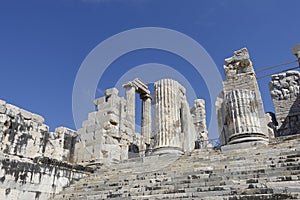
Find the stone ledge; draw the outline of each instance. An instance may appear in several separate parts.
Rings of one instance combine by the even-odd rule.
[[[253,142],[246,142],[242,143],[232,144],[221,146],[221,151],[225,151],[236,150],[240,149],[255,148],[261,146],[267,146],[268,144],[267,142],[261,141],[255,141]]]

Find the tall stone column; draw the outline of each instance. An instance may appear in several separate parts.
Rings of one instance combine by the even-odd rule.
[[[142,104],[142,134],[144,137],[144,142],[148,145],[150,145],[151,129],[151,96],[148,94],[143,94],[142,96],[141,94]]]
[[[155,82],[154,87],[154,94],[155,124],[154,122],[155,128],[154,146],[153,151],[154,153],[163,151],[166,152],[172,151],[173,152],[178,152],[182,151],[183,142],[181,124],[182,120],[181,119],[182,115],[179,114],[181,109],[181,93],[179,89],[180,86],[178,82],[170,79],[165,79]]]
[[[127,83],[122,86],[126,89],[126,97],[125,95],[126,101],[126,117],[131,123],[133,131],[135,131],[135,97],[136,89],[132,83],[130,82]]]

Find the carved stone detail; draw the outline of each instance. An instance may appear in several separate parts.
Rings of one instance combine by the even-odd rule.
[[[234,52],[234,56],[226,59],[224,68],[226,76],[226,79],[223,83],[223,91],[217,99],[216,104],[218,122],[221,145],[251,141],[259,141],[267,144],[269,135],[267,125],[266,118],[261,97],[253,67],[247,49],[245,48]]]
[[[278,74],[272,75],[272,80],[269,85],[271,93],[272,98],[278,100],[289,99],[293,97],[297,97],[299,95],[300,83],[300,72],[296,71],[287,71],[289,72]]]
[[[277,136],[291,135],[295,134],[300,133],[300,97],[299,93],[300,81],[300,72],[296,71],[287,71],[289,72],[272,75],[272,80],[269,84],[270,91],[271,95],[274,105],[278,121],[278,125]]]
[[[227,79],[231,79],[236,78],[237,73],[238,74],[247,73],[254,73],[251,60],[250,59],[248,51],[246,48],[244,48],[240,50],[234,52],[234,56],[229,58],[225,59],[224,66],[225,74]]]

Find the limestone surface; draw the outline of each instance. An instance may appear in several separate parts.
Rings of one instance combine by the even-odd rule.
[[[73,180],[78,180],[90,172],[86,167],[74,164],[74,147],[77,140],[77,133],[70,129],[63,127],[56,128],[54,132],[50,132],[48,126],[44,124],[44,119],[43,117],[12,105],[0,99],[0,191],[0,199],[20,200],[31,199],[38,199],[42,200],[47,199],[62,191],[64,187],[69,186]]]
[[[218,127],[221,145],[253,141],[260,141],[267,144],[269,136],[267,125],[266,117],[255,73],[247,49],[245,48],[235,51],[233,57],[225,59],[225,63],[224,68],[226,76],[226,79],[223,83],[223,90],[217,99],[216,104],[216,110],[218,121]]]
[[[237,148],[225,151],[218,149],[209,148],[205,150],[195,150],[191,153],[180,156],[176,158],[169,155],[153,156],[137,159],[132,159],[107,168],[98,169],[95,173],[82,179],[55,197],[54,200],[103,199],[137,199],[141,200],[170,199],[198,199],[209,200],[214,199],[221,200],[250,199],[300,199],[299,161],[300,155],[300,139],[298,134],[297,137],[283,137],[271,140],[269,146],[257,146],[254,141],[251,146],[243,146],[244,143],[238,143],[243,148]],[[167,161],[167,158],[172,159],[171,163]],[[158,169],[157,166],[164,166]]]
[[[289,71],[285,73],[277,74],[272,75],[272,80],[269,84],[270,91],[271,95],[274,105],[278,122],[278,130],[277,132],[278,136],[287,135],[291,135],[300,133],[300,101],[299,96],[300,76],[300,72],[296,71]]]
[[[195,101],[195,107],[192,109],[193,115],[192,114],[185,95],[185,88],[176,81],[169,79],[163,79],[154,83],[154,109],[155,113],[154,134],[154,140],[153,153],[172,152],[172,151],[185,152],[192,151],[195,147],[196,141],[201,138],[207,138],[207,134],[205,122],[205,112],[203,100]]]

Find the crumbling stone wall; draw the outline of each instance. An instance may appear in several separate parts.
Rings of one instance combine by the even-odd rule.
[[[88,173],[87,168],[72,163],[74,159],[74,148],[77,138],[77,132],[64,127],[55,128],[55,132],[49,132],[49,127],[45,125],[43,117],[12,105],[0,99],[0,199],[39,199],[47,199],[60,191],[74,180],[78,180]]]
[[[49,132],[49,127],[44,124],[44,118],[41,116],[27,111],[5,102],[1,100],[0,103],[0,151],[6,154],[30,158],[41,156],[50,157],[59,160],[72,162],[75,142],[78,134],[74,131],[64,127],[60,127],[55,130],[55,132]]]
[[[271,95],[274,105],[278,122],[277,136],[291,135],[300,133],[300,98],[299,94],[300,78],[300,72],[296,71],[287,71],[289,72],[278,74],[272,75],[272,80],[269,84],[270,91]]]
[[[45,157],[31,159],[16,157],[11,155],[7,158],[9,156],[1,154],[0,157],[0,199],[18,200],[23,199],[28,199],[45,200],[50,198],[62,191],[65,187],[69,186],[72,182],[77,181],[82,178],[88,174],[87,169],[81,166],[74,165],[64,162]]]
[[[118,97],[118,89],[112,88],[105,91],[105,96],[97,99],[94,102],[97,108],[97,111],[90,113],[87,120],[82,123],[82,128],[78,129],[79,139],[79,143],[76,144],[76,163],[96,163],[107,164],[118,161],[128,159],[128,152],[130,144],[134,144],[141,149],[141,135],[135,133],[134,126],[132,126],[132,122],[126,118],[125,108],[126,106],[126,100],[122,97]]]

